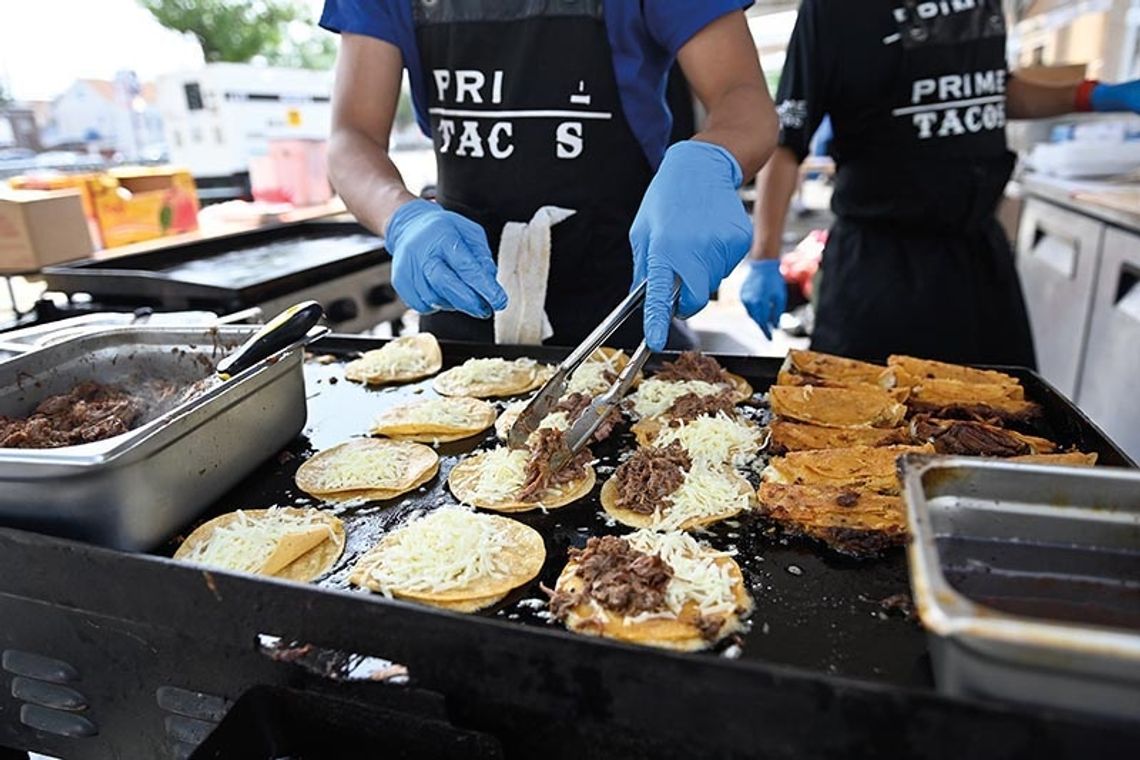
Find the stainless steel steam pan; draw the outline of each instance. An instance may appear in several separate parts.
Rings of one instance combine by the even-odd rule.
[[[1140,718],[1140,477],[1136,470],[1040,466],[956,457],[911,456],[902,462],[901,471],[912,536],[908,550],[912,590],[920,618],[929,635],[938,689],[953,695],[997,698],[1133,719]]]
[[[168,408],[128,433],[94,443],[54,449],[0,449],[0,524],[83,540],[117,549],[145,551],[166,540],[302,430],[307,416],[300,346],[284,350],[226,381],[210,382],[216,363],[253,333],[257,327],[122,327],[74,338],[24,354],[0,365],[0,415],[27,416],[44,397],[67,392],[79,382],[91,380],[128,389],[146,380],[163,379],[185,386],[204,380],[201,393]]]

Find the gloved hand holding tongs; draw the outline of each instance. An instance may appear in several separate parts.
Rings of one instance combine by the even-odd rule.
[[[507,444],[514,449],[524,448],[530,436],[565,393],[570,376],[584,362],[615,332],[646,298],[647,285],[644,279],[587,337],[558,367],[550,379],[527,405],[509,431]],[[607,391],[594,399],[565,433],[566,449],[554,454],[550,462],[551,472],[557,472],[585,447],[599,426],[621,402],[651,354],[644,338],[627,364]],[[672,302],[675,307],[681,288],[681,280],[676,278],[673,285]]]

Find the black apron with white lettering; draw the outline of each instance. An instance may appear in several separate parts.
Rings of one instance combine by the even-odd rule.
[[[1009,244],[994,215],[1015,161],[1005,142],[1006,36],[1000,0],[963,0],[940,2],[902,1],[895,3],[892,33],[883,38],[878,66],[889,72],[873,118],[862,119],[858,130],[851,130],[833,113],[838,170],[832,206],[838,218],[824,253],[812,348],[870,360],[880,360],[890,353],[908,353],[950,361],[1035,366],[1033,343]]]
[[[439,171],[438,199],[441,204],[478,222],[485,230],[494,253],[505,222],[528,222],[539,207],[550,205],[573,209],[578,213],[552,228],[552,249],[546,308],[554,330],[551,345],[576,345],[627,293],[633,273],[628,231],[653,171],[623,115],[600,0],[414,0],[417,39],[430,93],[430,115]],[[491,341],[494,324],[450,311],[423,316],[421,326],[443,338]],[[626,323],[640,331],[639,320]]]

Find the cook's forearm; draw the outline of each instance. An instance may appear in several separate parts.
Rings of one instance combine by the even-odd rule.
[[[757,194],[753,215],[754,229],[753,245],[749,255],[753,259],[766,259],[777,258],[781,253],[783,233],[790,204],[798,184],[799,164],[794,153],[788,148],[778,147],[757,178],[756,186]]]
[[[378,234],[384,234],[389,218],[399,206],[415,197],[408,190],[398,169],[392,161],[386,149],[365,134],[349,128],[342,128],[335,131],[330,140],[329,153],[329,167],[331,181],[349,209],[361,223]]]
[[[1014,77],[1009,80],[1006,96],[1006,105],[1007,117],[1011,119],[1036,119],[1071,114],[1076,108],[1077,85],[1056,86],[1036,84]]]
[[[777,137],[777,118],[766,86],[748,83],[736,86],[724,92],[716,102],[708,104],[708,117],[704,127],[693,139],[719,144],[730,151],[737,160],[745,177],[753,176],[764,165],[775,149]]]

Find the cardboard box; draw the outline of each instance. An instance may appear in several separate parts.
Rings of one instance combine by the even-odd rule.
[[[128,167],[113,170],[99,177],[93,186],[92,200],[104,248],[110,248],[198,229],[197,214],[199,206],[195,186],[188,170],[167,167],[146,168],[140,167]]]
[[[102,247],[101,236],[93,202],[93,190],[100,175],[96,173],[63,174],[52,172],[48,173],[24,175],[10,178],[7,182],[11,188],[19,190],[54,190],[75,189],[80,193],[92,240],[96,248]]]
[[[0,195],[0,273],[9,274],[32,272],[49,265],[89,257],[94,249],[84,213],[81,193],[75,189],[55,191],[10,191]]]

